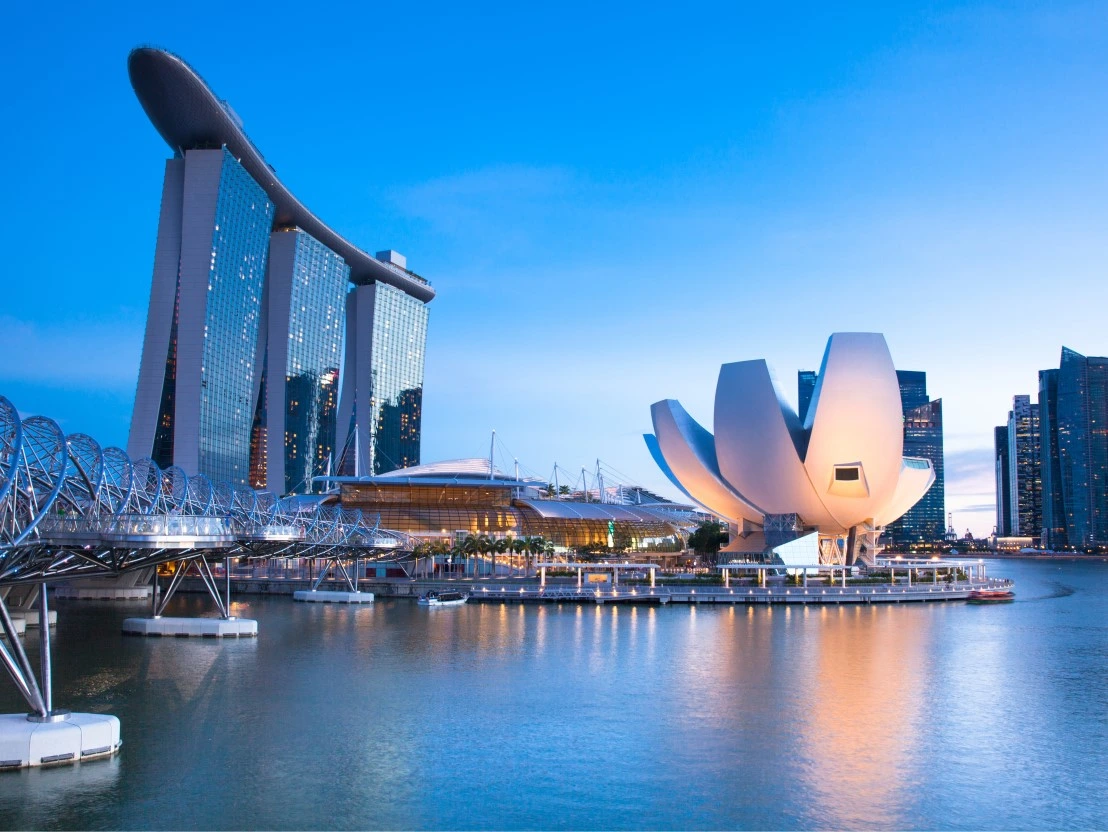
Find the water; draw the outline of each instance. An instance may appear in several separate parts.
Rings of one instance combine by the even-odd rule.
[[[396,599],[365,608],[295,604],[289,599],[242,599],[235,612],[259,619],[260,638],[248,641],[150,640],[121,637],[118,624],[136,607],[61,602],[55,649],[56,703],[75,710],[115,713],[122,721],[124,748],[114,760],[0,775],[0,826],[10,828],[907,828],[995,829],[1108,828],[1108,564],[1007,561],[989,570],[1017,580],[1018,602],[975,607],[961,603],[843,608],[479,606],[430,610]],[[0,713],[25,710],[8,683],[0,689]],[[178,614],[207,610],[202,598],[175,599]]]

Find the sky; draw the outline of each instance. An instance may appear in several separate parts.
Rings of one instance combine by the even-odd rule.
[[[293,192],[330,225],[365,250],[396,249],[433,285],[424,392],[423,461],[486,455],[491,429],[498,431],[498,463],[545,477],[554,469],[606,468],[676,498],[642,443],[652,401],[675,397],[710,430],[716,377],[721,363],[764,357],[794,404],[797,369],[816,369],[832,331],[883,331],[898,368],[927,371],[928,391],[944,403],[948,508],[958,531],[988,534],[995,523],[991,427],[1004,422],[1014,394],[1037,392],[1037,370],[1057,366],[1063,344],[1091,356],[1107,354],[1108,3],[969,3],[575,4],[236,4],[195,8],[146,2],[137,4],[23,4],[9,13],[2,50],[5,173],[0,177],[6,254],[0,274],[0,390],[23,414],[42,413],[105,444],[126,445],[149,294],[165,147],[132,93],[125,68],[128,50],[147,43],[181,54],[242,117],[247,133]]]

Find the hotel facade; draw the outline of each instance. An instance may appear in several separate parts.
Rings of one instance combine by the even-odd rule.
[[[244,132],[240,119],[181,58],[159,49],[139,48],[127,61],[132,85],[148,117],[174,153],[165,166],[148,317],[128,447],[132,458],[150,457],[163,468],[174,464],[189,474],[282,493],[307,493],[316,477],[334,473],[374,475],[419,463],[423,375],[429,303],[435,294],[428,281],[407,269],[405,258],[392,250],[369,255],[334,232],[291,194]]]

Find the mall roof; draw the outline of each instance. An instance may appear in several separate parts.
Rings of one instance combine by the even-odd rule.
[[[276,207],[275,227],[297,226],[342,257],[351,269],[351,281],[357,284],[380,282],[393,286],[424,302],[432,300],[436,294],[424,278],[396,265],[378,260],[345,239],[316,216],[288,190],[246,134],[237,115],[183,59],[166,51],[150,47],[141,47],[132,51],[128,59],[129,76],[137,97],[152,123],[176,154],[183,155],[186,149],[226,147],[266,192]]]

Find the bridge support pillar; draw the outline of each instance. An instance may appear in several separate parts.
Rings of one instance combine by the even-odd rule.
[[[159,596],[156,573],[150,617],[125,619],[122,628],[124,634],[157,637],[161,636],[218,638],[231,637],[257,637],[257,620],[238,618],[230,615],[230,557],[225,558],[225,594],[221,594],[217,581],[205,556],[201,553],[178,561],[176,570],[164,594]],[[163,615],[167,605],[191,571],[202,580],[219,613],[219,618],[167,617]]]
[[[119,719],[110,715],[74,713],[53,709],[50,626],[40,627],[40,663],[38,680],[28,658],[3,598],[0,598],[0,623],[8,644],[0,643],[0,662],[33,712],[29,714],[0,714],[0,769],[9,769],[69,763],[114,755],[121,746]],[[45,583],[40,585],[39,605],[40,620],[49,622],[49,605],[47,587]]]
[[[373,602],[374,597],[373,593],[359,591],[358,586],[361,560],[358,556],[353,558],[352,565],[354,574],[352,579],[345,565],[337,555],[326,559],[318,577],[309,591],[300,590],[293,593],[293,600],[303,602],[360,604]],[[320,591],[319,587],[332,565],[347,587],[347,591]]]

